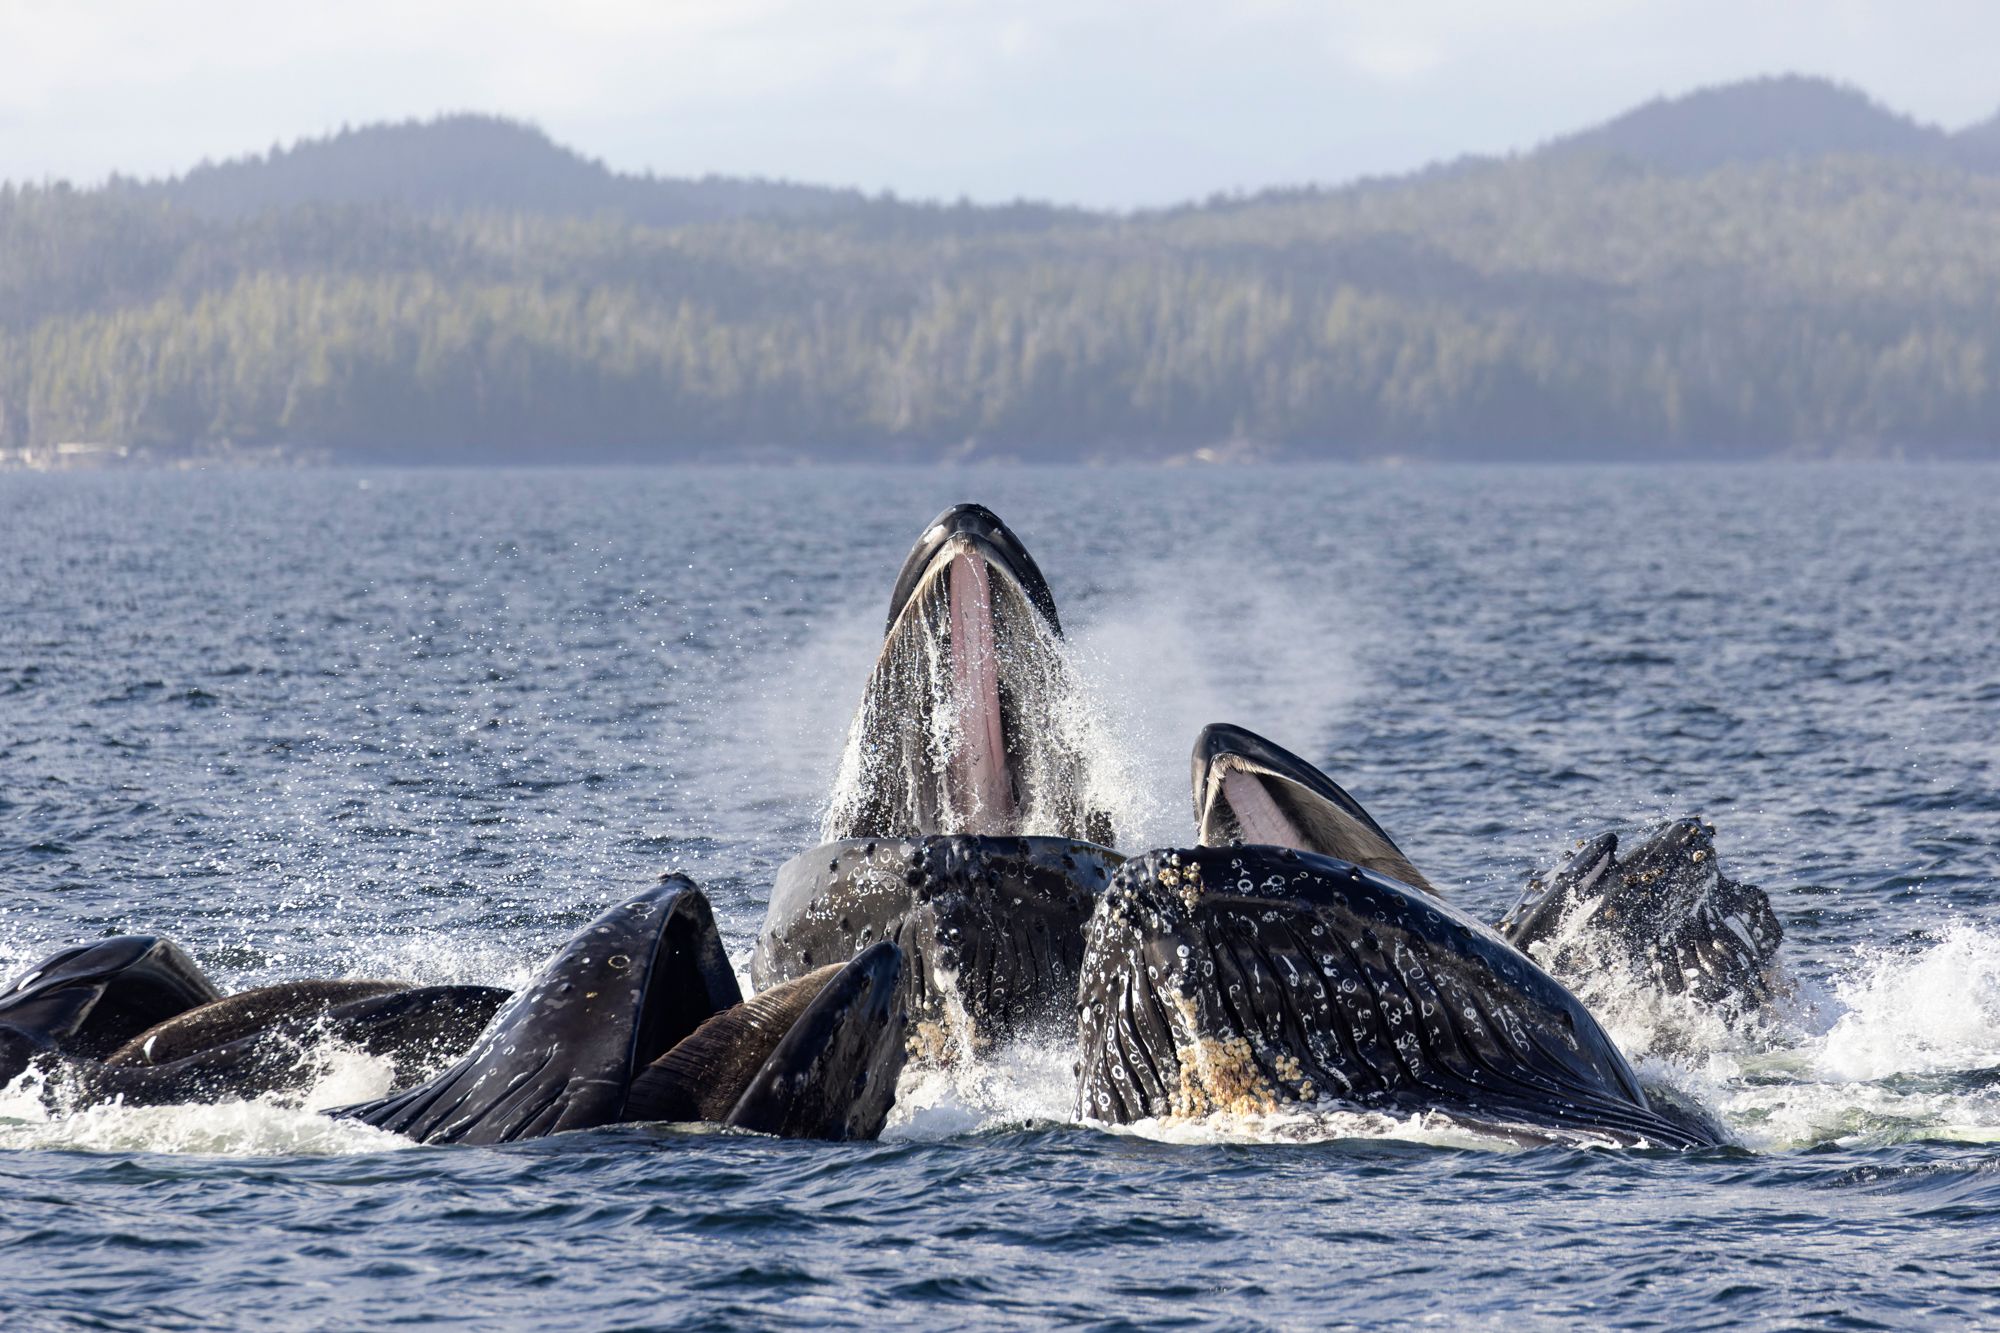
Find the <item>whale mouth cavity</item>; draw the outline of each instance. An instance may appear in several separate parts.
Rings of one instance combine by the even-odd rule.
[[[719,996],[726,1000],[735,989],[734,977],[705,899],[687,894],[671,908],[652,943],[652,956],[643,976],[627,1072],[628,1081],[692,1033],[716,1011]],[[621,955],[614,953],[605,960],[608,968],[619,969]],[[626,967],[637,962],[628,958]]]
[[[890,603],[885,638],[856,717],[822,829],[822,840],[955,834],[1002,836],[1041,834],[1110,841],[1109,820],[1087,809],[1088,758],[1078,740],[1080,699],[1047,582],[1016,536],[981,505],[959,505],[928,526],[903,564]]]

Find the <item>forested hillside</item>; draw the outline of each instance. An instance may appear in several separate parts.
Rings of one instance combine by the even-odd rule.
[[[458,176],[396,165],[435,160],[423,132],[467,133],[462,120],[393,129],[394,153],[361,162],[337,139],[155,185],[0,190],[0,449],[92,440],[171,453],[225,441],[414,460],[781,456],[1153,458],[1214,446],[1286,456],[1663,457],[1853,452],[2000,453],[2000,178],[1979,166],[1980,135],[1885,130],[1809,81],[1775,81],[1784,108],[1745,124],[1745,152],[1727,150],[1729,103],[1697,107],[1676,141],[1663,103],[1538,153],[1333,190],[1275,193],[1123,218],[1039,207],[935,207],[799,186],[618,177],[527,132],[480,122],[488,156]]]

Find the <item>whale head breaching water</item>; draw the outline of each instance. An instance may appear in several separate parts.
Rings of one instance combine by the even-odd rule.
[[[1082,954],[1082,927],[1119,857],[1107,848],[1111,821],[1090,801],[1088,756],[1079,741],[1080,695],[1063,652],[1057,608],[1046,581],[1019,539],[987,508],[964,503],[946,511],[920,536],[896,579],[883,646],[853,726],[825,825],[825,841],[781,868],[750,967],[756,985],[778,986],[884,939],[896,942],[910,959],[901,984],[919,1048],[943,1058],[1066,1025]]]
[[[1430,893],[1434,889],[1360,803],[1313,765],[1247,729],[1229,724],[1211,724],[1197,737],[1190,766],[1198,842],[1209,847],[1241,843],[1286,847],[1352,862]]]
[[[1078,1008],[1078,1114],[1111,1123],[1215,1113],[1264,1113],[1317,1104],[1402,1115],[1434,1112],[1504,1132],[1683,1148],[1716,1143],[1721,1133],[1702,1119],[1652,1105],[1620,1052],[1581,1003],[1519,951],[1447,903],[1356,865],[1287,848],[1238,846],[1151,852],[1123,864],[1090,921]]]
[[[1672,996],[1682,996],[1728,1020],[1752,1016],[1789,988],[1777,958],[1784,931],[1765,891],[1730,878],[1721,871],[1711,823],[1687,817],[1664,824],[1620,859],[1618,835],[1609,832],[1578,842],[1552,870],[1535,876],[1496,928],[1505,938],[1588,991],[1590,978],[1603,976],[1622,987],[1636,983]]]
[[[1753,1016],[1785,988],[1776,955],[1784,932],[1765,892],[1721,874],[1710,824],[1687,818],[1659,827],[1620,862],[1616,834],[1583,841],[1551,871],[1536,877],[1494,929],[1566,983],[1589,992],[1607,981],[1687,998],[1726,1019]],[[1203,730],[1193,750],[1192,783],[1199,840],[1206,846],[1261,844],[1317,853],[1356,864],[1435,895],[1436,890],[1373,818],[1349,794],[1304,759],[1241,727],[1218,723]]]
[[[823,824],[822,840],[939,834],[1046,835],[1110,843],[1110,820],[1089,801],[1087,756],[1075,739],[1078,691],[1062,647],[1062,633],[1054,599],[1036,563],[1010,529],[982,505],[962,504],[945,511],[924,531],[904,562],[892,593],[883,644],[850,732],[839,778]]]
[[[896,1002],[902,954],[886,942],[838,966],[813,973],[785,995],[743,1002],[705,895],[685,876],[671,875],[590,922],[510,1001],[462,1060],[420,1087],[333,1112],[428,1143],[499,1143],[665,1115],[712,1119],[729,1126],[796,1137],[869,1138],[880,1132],[905,1055],[902,1013]]]

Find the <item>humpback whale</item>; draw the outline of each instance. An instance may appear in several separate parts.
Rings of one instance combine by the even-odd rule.
[[[1711,825],[1693,818],[1663,824],[1621,862],[1615,833],[1580,842],[1553,871],[1535,877],[1494,929],[1571,986],[1596,981],[1608,966],[1622,967],[1626,979],[1731,1015],[1747,1013],[1769,1003],[1779,987],[1776,956],[1784,931],[1764,891],[1721,874]],[[1356,800],[1310,763],[1244,728],[1218,723],[1203,729],[1194,748],[1192,775],[1199,841],[1204,845],[1265,844],[1318,853],[1354,863],[1435,895],[1435,889]]]
[[[963,503],[928,525],[896,575],[881,647],[854,717],[820,844],[780,868],[749,965],[755,994],[743,996],[701,889],[680,874],[624,897],[572,936],[519,992],[359,979],[293,981],[225,997],[172,942],[128,935],[57,953],[0,995],[0,1083],[34,1064],[65,1100],[204,1101],[306,1086],[313,1043],[327,1036],[391,1060],[389,1095],[327,1112],[435,1144],[499,1144],[625,1122],[700,1122],[790,1138],[867,1139],[882,1132],[907,1060],[971,1058],[1029,1036],[1074,1043],[1078,1117],[1100,1124],[1321,1105],[1407,1115],[1432,1112],[1515,1136],[1678,1147],[1713,1145],[1725,1136],[1699,1109],[1645,1086],[1567,983],[1616,973],[1718,1006],[1769,1000],[1781,930],[1764,894],[1721,875],[1709,826],[1678,820],[1620,857],[1612,834],[1582,844],[1491,929],[1447,901],[1361,803],[1308,761],[1243,728],[1216,723],[1197,738],[1190,771],[1197,846],[1121,856],[1092,789],[1060,619],[1049,584],[1019,538],[985,507]]]
[[[305,980],[224,997],[177,944],[152,936],[123,936],[58,952],[0,994],[0,1083],[11,1081],[32,1064],[45,1070],[44,1095],[72,1107],[117,1098],[135,1106],[211,1101],[302,1089],[316,1072],[305,1056],[311,1043],[329,1038],[391,1060],[398,1074],[408,1077],[464,1048],[490,1017],[507,992],[474,986],[413,987],[403,982]]]
[[[1383,829],[1354,798],[1313,765],[1252,731],[1229,724],[1210,724],[1197,736],[1190,765],[1198,843],[1209,847],[1243,843],[1289,847],[1347,860],[1427,892],[1436,892]]]
[[[1078,1011],[1078,1116],[1111,1123],[1319,1104],[1405,1115],[1435,1111],[1476,1126],[1635,1145],[1694,1147],[1722,1142],[1719,1129],[1677,1107],[1653,1106],[1621,1053],[1579,1001],[1503,938],[1443,901],[1352,863],[1287,848],[1239,846],[1149,852],[1122,864],[1090,921]]]
[[[886,942],[823,976],[795,1009],[770,1002],[718,1030],[733,1036],[751,1035],[782,1013],[789,1023],[762,1062],[732,1066],[718,1059],[716,1035],[674,1060],[676,1049],[744,1005],[704,893],[683,875],[670,875],[589,922],[511,999],[460,1062],[418,1087],[331,1112],[428,1143],[497,1144],[656,1116],[729,1104],[720,1124],[799,1137],[864,1138],[880,1133],[906,1049],[900,1013],[894,1004],[902,952]],[[734,1068],[741,1085],[704,1086],[702,1079]]]
[[[1042,572],[1014,533],[982,505],[962,504],[945,510],[927,527],[907,556],[893,589],[882,646],[850,730],[841,777],[824,822],[822,840],[960,833],[1052,835],[1109,844],[1110,819],[1087,801],[1085,756],[1069,737],[1063,714],[1076,697],[1054,600]]]
[[[906,1053],[901,948],[887,940],[744,1004],[703,894],[683,876],[670,876],[590,922],[519,995],[485,986],[414,986],[394,981],[305,979],[223,996],[179,946],[153,936],[126,936],[57,953],[0,994],[0,1084],[40,1067],[45,1098],[68,1109],[114,1099],[133,1105],[201,1103],[305,1089],[319,1072],[309,1054],[328,1038],[390,1060],[395,1093],[330,1112],[430,1142],[498,1143],[634,1119],[702,1119],[745,1130],[798,1137],[868,1138],[881,1132]]]
[[[786,983],[883,940],[895,941],[907,959],[900,990],[919,1054],[945,1060],[1067,1025],[1082,955],[1082,928],[1120,856],[1109,849],[1110,820],[1087,801],[1084,758],[1067,738],[1065,711],[1075,699],[1054,596],[1030,553],[1005,523],[983,506],[962,503],[943,512],[920,535],[897,576],[889,605],[884,642],[851,730],[846,761],[825,821],[825,841],[781,866],[752,958],[751,979],[760,988]]]
[[[1773,1001],[1784,986],[1777,957],[1784,930],[1763,890],[1728,878],[1721,870],[1711,823],[1686,817],[1666,823],[1620,859],[1618,835],[1609,832],[1577,843],[1550,872],[1535,876],[1497,926],[1500,933],[1558,975],[1580,979],[1613,968],[1624,972],[1623,980],[1684,997],[1729,1017],[1745,1017]]]
[[[223,997],[189,956],[171,941],[148,935],[125,935],[64,949],[37,964],[0,994],[0,1026],[15,1035],[13,1041],[78,1057],[102,1057],[155,1024]]]

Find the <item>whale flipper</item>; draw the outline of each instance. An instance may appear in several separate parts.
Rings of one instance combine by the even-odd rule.
[[[221,994],[180,946],[157,936],[133,935],[115,937],[63,950],[43,960],[0,993],[0,1026],[11,1027],[63,1055],[101,1057],[151,1026],[195,1007],[221,998]]]
[[[708,1017],[742,1000],[705,896],[686,876],[674,875],[602,914],[573,937],[527,986],[512,997],[463,1060],[428,1082],[402,1094],[329,1112],[432,1143],[498,1143],[614,1123],[621,1119],[634,1074],[696,1030]]]
[[[894,944],[882,940],[839,968],[790,1028],[723,1122],[732,1127],[792,1138],[866,1140],[878,1138],[893,1103],[898,1077],[907,1057],[906,1018],[898,999],[903,953]]]
[[[1341,1106],[1399,1114],[1439,1112],[1471,1123],[1674,1148],[1713,1142],[1683,1120],[1654,1112],[1622,1054],[1576,998],[1498,935],[1444,902],[1352,864],[1288,849],[1249,846],[1153,852],[1124,863],[1092,918],[1079,1005],[1079,1115],[1117,1124],[1150,1117],[1265,1111],[1328,1099]]]

